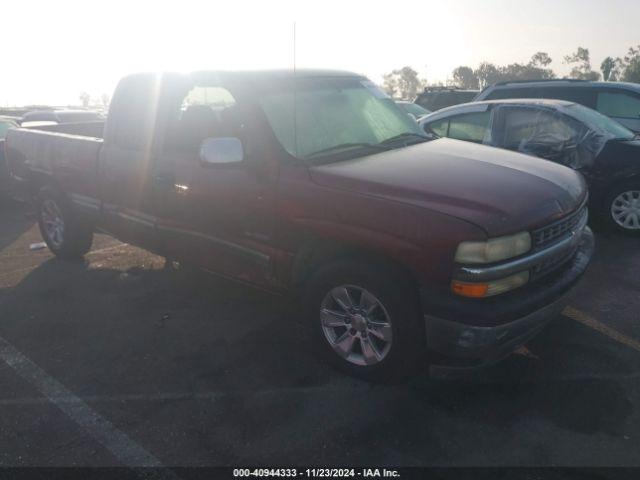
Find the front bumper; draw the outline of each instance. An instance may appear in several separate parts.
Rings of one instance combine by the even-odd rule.
[[[577,248],[571,260],[553,273],[512,292],[483,299],[468,299],[451,295],[430,296],[426,290],[421,292],[423,311],[429,313],[424,315],[428,348],[442,357],[439,363],[448,364],[462,368],[479,367],[495,363],[515,350],[543,329],[546,324],[560,313],[566,304],[566,297],[585,271],[594,251],[594,236],[587,226],[580,236]]]

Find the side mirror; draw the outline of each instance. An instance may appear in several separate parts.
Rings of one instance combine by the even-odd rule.
[[[221,137],[219,138],[206,138],[202,143],[200,149],[200,159],[203,164],[224,164],[237,163],[242,161],[244,157],[243,147],[241,141],[235,137]]]

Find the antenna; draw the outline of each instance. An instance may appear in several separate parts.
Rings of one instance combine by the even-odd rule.
[[[298,157],[298,148],[297,125],[297,81],[296,58],[296,23],[294,20],[293,25],[293,71],[294,77],[293,81],[294,85],[294,93],[293,116],[294,142],[295,156]]]

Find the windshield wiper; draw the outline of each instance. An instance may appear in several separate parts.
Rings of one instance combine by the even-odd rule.
[[[345,143],[322,149],[305,156],[307,159],[324,154],[327,154],[350,148],[371,148],[375,150],[387,150],[387,147],[380,144],[375,144],[363,142],[359,142],[357,143]]]
[[[405,132],[386,139],[379,143],[378,145],[385,145],[399,140],[412,138],[426,140],[433,140],[433,138],[424,134],[420,134],[412,132]]]

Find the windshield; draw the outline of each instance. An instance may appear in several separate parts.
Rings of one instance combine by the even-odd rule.
[[[280,144],[294,157],[306,159],[321,152],[324,156],[334,154],[342,147],[353,149],[356,154],[360,151],[364,154],[370,153],[372,146],[396,137],[401,139],[412,136],[419,140],[424,134],[417,123],[395,104],[392,100],[370,81],[362,78],[347,77],[349,78],[310,78],[298,79],[295,87],[290,83],[264,93],[259,101]],[[394,144],[389,144],[387,148],[394,148]]]
[[[631,131],[616,121],[596,111],[578,104],[574,104],[566,108],[566,113],[579,121],[584,123],[597,130],[604,131],[611,135],[614,139],[621,140],[630,140],[634,138],[635,134]]]

